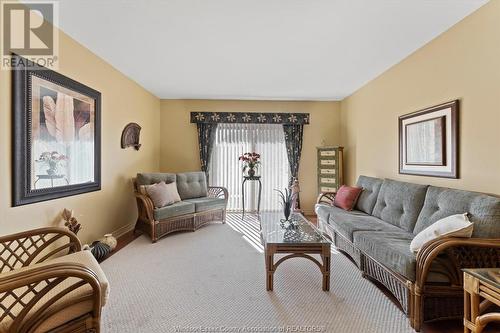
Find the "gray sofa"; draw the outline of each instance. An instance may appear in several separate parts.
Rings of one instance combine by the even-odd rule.
[[[409,316],[412,325],[418,332],[423,321],[463,316],[462,268],[475,267],[500,267],[500,198],[484,194],[460,190],[409,183],[392,180],[360,176],[357,183],[363,190],[353,211],[345,211],[332,205],[334,193],[324,193],[319,197],[315,208],[320,229],[332,239],[337,248],[352,258],[365,276],[381,283],[395,296],[405,313]],[[410,242],[418,233],[441,218],[454,214],[459,214],[469,212],[470,219],[474,224],[473,236],[469,239],[449,237],[427,243],[416,255],[410,251]]]
[[[228,197],[228,193],[226,189],[222,187],[209,187],[207,184],[205,173],[201,172],[171,173],[139,173],[134,181],[134,185],[135,195],[138,207],[138,217],[135,230],[145,232],[149,235],[154,243],[160,238],[172,232],[183,230],[188,230],[193,231],[206,224],[213,221],[218,221],[225,222],[226,209]],[[141,191],[141,185],[149,185],[161,182],[169,183],[176,182],[177,188],[181,201],[161,208],[155,208],[151,200],[144,191]]]

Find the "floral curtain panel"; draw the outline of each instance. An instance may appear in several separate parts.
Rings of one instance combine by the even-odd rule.
[[[298,174],[301,154],[303,138],[303,125],[283,125],[283,128],[285,136],[285,141],[286,147],[290,168],[290,186],[292,183],[294,178],[298,180]]]
[[[201,166],[201,170],[205,172],[208,180],[208,169],[209,167],[211,154],[213,147],[217,125],[216,123],[197,123],[198,138],[199,144],[199,151]]]

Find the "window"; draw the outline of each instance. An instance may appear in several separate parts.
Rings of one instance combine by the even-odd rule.
[[[273,189],[283,189],[288,186],[289,174],[289,167],[282,125],[264,124],[218,124],[216,132],[216,136],[209,168],[209,180],[211,185],[227,187],[229,193],[228,210],[238,211],[242,209],[242,164],[237,158],[245,152],[258,152],[261,156],[261,164],[257,172],[261,177],[262,186],[261,211],[269,211],[281,209],[278,199],[278,195]],[[245,185],[245,211],[257,210],[258,183],[254,181],[247,181]]]

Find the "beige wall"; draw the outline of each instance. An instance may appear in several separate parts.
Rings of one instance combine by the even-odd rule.
[[[0,234],[7,234],[38,227],[56,225],[59,221],[59,215],[63,208],[73,209],[83,229],[79,235],[82,241],[86,242],[100,237],[105,233],[119,230],[134,222],[137,214],[130,179],[139,171],[157,171],[159,167],[159,99],[145,90],[66,35],[60,33],[60,67],[59,72],[101,92],[102,96],[102,190],[70,197],[17,207],[11,207],[11,175],[12,136],[11,127],[11,72],[0,71],[0,155],[2,159],[0,166]],[[137,122],[142,126],[141,139],[142,146],[139,152],[132,149],[122,150],[120,146],[121,131],[128,122]]]
[[[500,1],[492,1],[416,52],[341,102],[341,121],[342,141],[346,147],[346,170],[348,182],[352,183],[361,174],[399,179],[406,181],[495,193],[500,194],[500,155],[497,150],[500,139]],[[404,176],[398,174],[398,116],[454,99],[460,99],[460,179],[456,180],[416,176]]]
[[[161,170],[165,172],[178,172],[196,170],[200,170],[196,125],[190,123],[189,115],[192,111],[223,112],[301,112],[310,113],[310,125],[306,125],[304,131],[304,139],[302,155],[299,173],[299,179],[301,186],[301,199],[303,208],[308,214],[312,212],[317,193],[316,178],[316,147],[323,144],[330,145],[338,145],[340,141],[339,129],[340,115],[339,102],[297,102],[263,101],[193,100],[161,100]]]

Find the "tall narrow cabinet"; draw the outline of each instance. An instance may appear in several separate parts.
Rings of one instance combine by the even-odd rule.
[[[331,192],[336,192],[343,183],[343,147],[335,146],[328,146],[326,147],[317,147],[317,171],[318,193]]]

